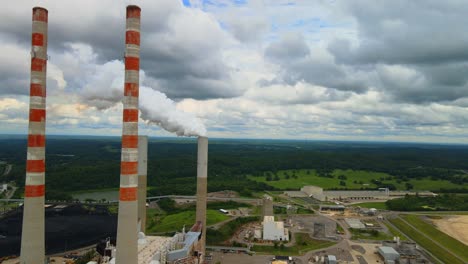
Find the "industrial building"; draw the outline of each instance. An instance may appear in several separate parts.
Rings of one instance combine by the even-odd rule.
[[[345,201],[350,202],[366,200],[380,200],[384,201],[396,198],[400,198],[409,195],[416,195],[416,192],[404,191],[391,191],[387,188],[380,188],[376,190],[323,190],[323,188],[316,186],[304,186],[298,191],[285,191],[284,194],[290,197],[310,197],[320,201]],[[427,192],[418,192],[418,196],[422,196],[433,197],[438,195],[431,192],[425,191]]]
[[[284,223],[281,221],[276,221],[274,220],[274,216],[265,216],[263,222],[262,221],[263,229],[263,240],[282,241],[287,241],[289,240],[288,229],[284,227]]]
[[[397,263],[400,257],[400,255],[394,248],[385,246],[380,246],[377,251],[379,254],[383,259],[385,264],[392,264]]]
[[[327,262],[325,263],[330,264],[337,264],[337,260],[336,256],[332,255],[328,255],[326,259]]]
[[[357,229],[365,229],[366,227],[359,219],[355,218],[345,218],[345,221],[350,228]]]
[[[181,233],[176,234],[172,237],[145,236],[143,232],[138,232],[137,251],[138,264],[152,264],[193,263],[202,263],[205,256],[206,226],[206,203],[207,181],[207,167],[208,139],[205,137],[199,137],[198,142],[197,182],[197,209],[196,222],[187,233],[183,229]],[[115,253],[110,256],[108,263],[115,264],[118,259],[117,255],[119,248],[110,251]],[[148,155],[139,155],[144,159]],[[143,140],[143,141],[146,145],[147,141]],[[108,247],[113,247],[109,243]],[[117,246],[119,242],[117,239]]]
[[[275,221],[274,217],[273,204],[273,197],[266,195],[264,195],[263,200],[263,206],[262,211],[263,209],[262,236],[262,240],[283,241],[289,241],[289,234],[288,229],[284,227],[284,223],[280,221]],[[254,236],[258,238],[258,235]]]

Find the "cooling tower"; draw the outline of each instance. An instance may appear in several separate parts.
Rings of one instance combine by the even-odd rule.
[[[196,218],[196,222],[200,222],[203,227],[202,232],[202,236],[200,245],[200,252],[203,260],[205,255],[206,237],[206,223],[207,183],[207,173],[208,151],[208,138],[199,136],[198,141],[197,176],[197,193]]]
[[[148,136],[139,136],[138,139],[138,217],[140,225],[140,230],[145,233],[146,221],[146,214],[147,180],[148,148]]]
[[[125,77],[123,107],[123,118],[122,141],[119,205],[118,215],[116,264],[129,264],[138,263],[137,249],[138,211],[137,197],[138,179],[138,119],[139,115],[138,104],[139,86],[140,20],[141,9],[137,6],[132,5],[127,6],[126,21],[126,30],[125,71]]]
[[[44,207],[45,185],[45,134],[46,112],[46,80],[47,58],[47,47],[48,11],[40,7],[34,7],[32,17],[32,35],[31,66],[30,89],[30,105],[26,170],[25,191],[24,196],[23,219],[20,260],[22,264],[37,263],[45,263],[45,222]]]

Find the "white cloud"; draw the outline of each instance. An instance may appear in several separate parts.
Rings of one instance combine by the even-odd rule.
[[[339,1],[317,2],[298,1],[286,6],[288,1],[249,1],[245,4],[233,4],[230,0],[208,5],[202,1],[191,1],[192,8],[185,8],[179,0],[138,1],[142,9],[142,86],[150,86],[175,100],[174,106],[203,120],[210,136],[229,137],[434,141],[441,142],[468,142],[468,119],[468,56],[460,49],[466,41],[462,31],[468,4],[454,1],[432,13],[430,4],[418,3],[416,8],[405,8],[403,12],[396,12],[406,5],[405,1],[397,1],[381,6],[362,0],[355,7]],[[18,1],[6,3],[0,14],[7,23],[0,24],[0,60],[4,62],[0,67],[0,122],[9,124],[0,133],[23,133],[27,131],[30,50],[31,8],[37,4],[49,8],[48,117],[47,133],[117,135],[121,134],[122,106],[117,103],[123,91],[123,69],[125,5],[135,1],[93,1],[67,2],[55,0],[43,1]],[[170,135],[155,126],[141,123],[139,131],[153,135]],[[426,14],[432,18],[440,16],[448,19],[417,22]],[[445,28],[444,32],[433,32],[437,28]],[[414,49],[414,43],[421,45],[421,49]],[[435,39],[427,39],[432,31]]]

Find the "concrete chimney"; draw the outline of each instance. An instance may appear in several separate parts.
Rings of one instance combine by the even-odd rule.
[[[140,225],[140,231],[146,233],[145,226],[146,228],[146,208],[147,186],[147,178],[148,144],[148,136],[139,136],[138,139],[138,217]]]
[[[208,138],[200,136],[198,139],[197,178],[197,194],[196,217],[196,221],[201,223],[203,227],[202,232],[201,244],[199,253],[202,255],[200,264],[205,257],[206,235],[206,218],[207,196],[207,173],[208,151]]]
[[[118,215],[116,264],[129,264],[138,263],[137,242],[138,218],[137,190],[138,186],[138,121],[139,113],[138,104],[139,86],[140,22],[140,18],[141,10],[138,6],[128,5],[126,15],[126,35],[125,66],[125,77],[123,107],[123,119],[122,142],[121,165],[119,205]]]
[[[41,7],[34,7],[32,14],[32,35],[31,66],[30,89],[30,104],[27,155],[25,188],[23,214],[23,222],[21,243],[20,264],[45,263],[45,220],[44,207],[45,185],[45,134],[46,112],[46,79],[47,57],[47,47],[48,11]]]

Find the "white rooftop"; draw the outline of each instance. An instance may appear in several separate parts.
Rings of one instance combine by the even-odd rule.
[[[351,227],[349,228],[360,229],[364,229],[365,227],[365,226],[359,219],[353,218],[345,218],[345,222]]]
[[[150,264],[152,260],[154,255],[158,252],[164,250],[169,246],[172,239],[172,237],[149,236],[146,236],[146,243],[144,244],[139,244],[138,247],[138,264]]]

